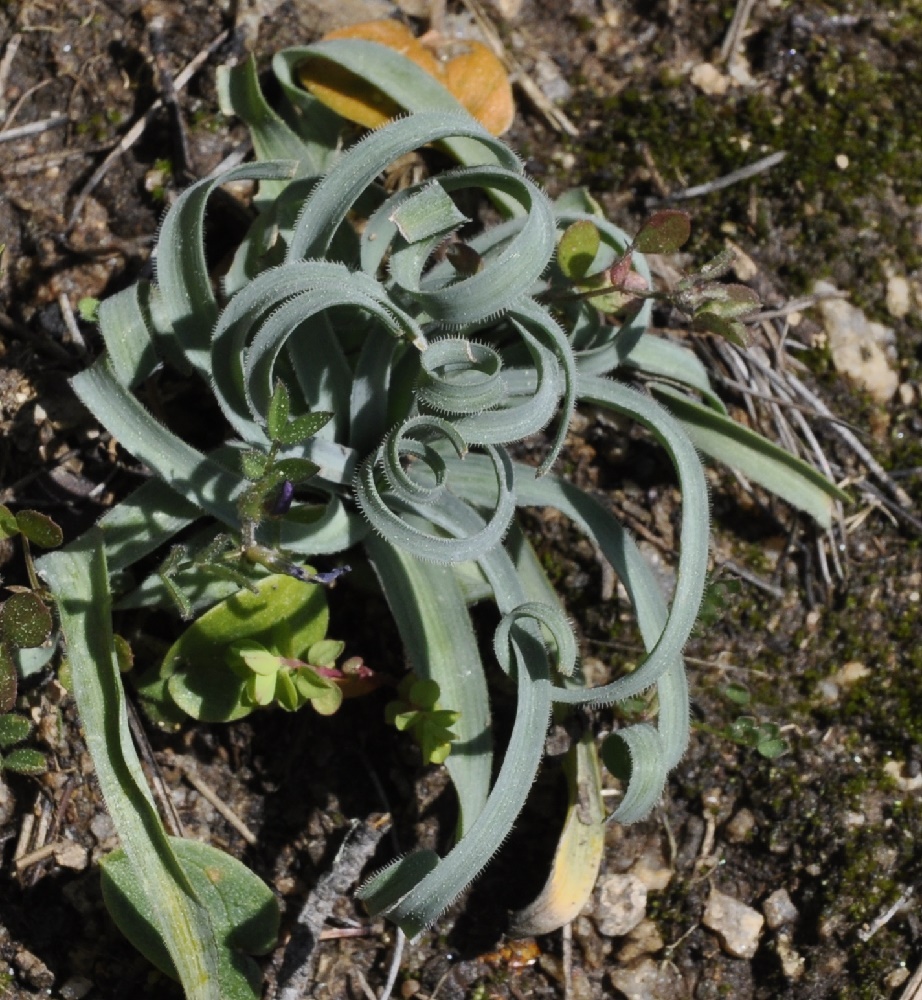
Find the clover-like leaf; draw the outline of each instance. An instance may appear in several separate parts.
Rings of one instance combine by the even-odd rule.
[[[342,655],[345,645],[342,641],[328,639],[324,639],[310,646],[307,652],[306,659],[312,666],[331,668],[335,665],[335,661]]]
[[[19,529],[23,536],[41,548],[50,549],[60,546],[63,540],[63,532],[53,519],[42,513],[32,510],[21,510],[16,515],[16,521]]]
[[[34,593],[26,591],[13,594],[0,608],[0,636],[14,646],[21,648],[29,648],[41,646],[50,635],[52,626],[52,619],[50,611],[41,599]]]
[[[633,248],[643,253],[652,253],[657,254],[674,253],[686,243],[691,233],[691,220],[687,212],[674,209],[667,209],[655,213],[646,220],[633,240]]]
[[[15,515],[4,505],[0,504],[0,540],[13,537],[19,534],[20,529]]]
[[[37,750],[29,748],[17,748],[3,755],[2,764],[3,769],[27,776],[35,776],[47,772],[47,760],[44,754]]]
[[[580,281],[588,274],[601,244],[601,237],[597,226],[591,220],[578,220],[570,225],[562,234],[558,247],[557,256],[558,264],[565,277],[573,281]]]
[[[294,671],[293,680],[299,694],[305,701],[309,700],[316,711],[322,715],[332,715],[339,709],[343,699],[342,691],[333,681],[319,675],[307,665]]]
[[[0,715],[0,748],[7,748],[26,739],[33,728],[31,722],[23,716],[15,714]]]

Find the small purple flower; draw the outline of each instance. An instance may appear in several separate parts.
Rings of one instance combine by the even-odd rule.
[[[287,513],[291,507],[294,494],[294,483],[287,479],[283,481],[275,498],[271,504],[268,511],[271,516],[281,516]]]
[[[331,571],[314,574],[308,578],[310,582],[318,583],[324,585],[331,585],[341,576],[351,571],[351,568],[348,564],[340,567],[335,568]]]

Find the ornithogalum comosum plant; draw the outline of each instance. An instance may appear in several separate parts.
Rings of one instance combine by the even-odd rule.
[[[208,539],[227,534],[249,573],[271,572],[359,549],[375,569],[417,677],[438,684],[438,705],[452,714],[454,740],[446,762],[461,806],[456,844],[445,856],[415,851],[368,882],[360,892],[370,910],[386,914],[412,936],[433,922],[484,867],[510,831],[534,780],[554,706],[607,705],[656,688],[658,715],[610,735],[602,756],[625,782],[614,820],[632,823],[649,813],[686,746],[690,707],[681,653],[700,606],[708,559],[708,496],[699,452],[722,459],[826,523],[840,492],[805,465],[732,421],[691,351],[648,333],[650,276],[641,251],[674,246],[676,216],[652,219],[632,241],[578,192],[552,204],[511,151],[456,104],[387,54],[383,61],[409,114],[340,149],[340,122],[294,82],[303,49],[276,56],[275,67],[288,102],[281,117],[266,105],[250,65],[222,77],[224,106],[249,122],[260,161],[190,186],[168,212],[159,237],[156,284],[140,283],[101,304],[98,317],[107,352],[72,383],[87,407],[151,473],[150,480],[66,551],[44,557],[39,566],[57,602],[87,739],[125,851],[112,867],[121,896],[134,898],[134,938],[156,962],[179,975],[190,997],[256,996],[250,969],[237,951],[266,944],[236,940],[202,891],[201,862],[164,835],[127,739],[109,615],[111,579],[124,588],[128,568],[195,523]],[[676,590],[668,606],[635,542],[606,508],[553,471],[575,408],[584,403],[622,415],[646,428],[671,458],[683,490]],[[610,561],[633,602],[648,654],[636,671],[588,690],[580,678],[574,634],[517,521],[518,508],[554,506],[590,537]],[[205,455],[146,412],[133,393],[163,364],[186,374],[215,399],[228,426],[226,444]],[[216,292],[205,257],[202,225],[208,199],[219,183],[259,181],[255,219]],[[494,782],[487,683],[468,607],[483,598],[494,602],[501,616],[492,648],[517,691],[516,723]],[[390,194],[380,180],[395,160],[434,144],[461,164]],[[169,578],[196,613],[238,584],[203,582],[193,571]],[[291,460],[300,485],[281,475],[248,515],[240,501],[270,465]],[[333,415],[304,440],[279,435],[273,412],[283,391],[288,420]],[[321,57],[367,67],[368,41],[325,42]],[[516,444],[550,428],[537,468],[513,459]],[[159,577],[122,599],[125,606],[159,602],[170,596]],[[489,200],[504,216],[495,225],[477,226],[466,213]],[[582,241],[570,235],[563,260],[555,257],[561,237],[576,223],[589,239],[589,258],[577,260]],[[269,662],[252,648],[236,653],[257,674]],[[251,700],[279,696],[254,684]],[[269,906],[255,888],[250,910]],[[724,317],[741,312],[732,293]]]

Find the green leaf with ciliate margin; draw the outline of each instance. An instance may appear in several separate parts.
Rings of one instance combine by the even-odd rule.
[[[294,175],[297,164],[270,162],[245,164],[230,170],[216,178],[207,178],[192,185],[181,194],[164,219],[158,245],[157,278],[162,297],[163,310],[188,361],[197,369],[207,375],[210,334],[217,316],[218,308],[205,255],[203,235],[204,219],[208,198],[218,185],[236,180],[288,180]]]
[[[626,784],[626,791],[618,810],[618,820],[623,823],[631,823],[643,818],[649,813],[650,801],[656,801],[662,793],[666,777],[665,757],[662,751],[662,738],[658,730],[649,724],[643,723],[627,727],[612,734],[602,743],[601,758],[610,772]]]
[[[170,844],[188,880],[214,917],[214,929],[226,970],[222,978],[234,986],[223,996],[225,1000],[251,1000],[260,988],[260,970],[249,956],[268,953],[277,940],[280,917],[277,901],[266,884],[237,859],[207,844],[173,837]],[[124,851],[116,850],[101,861],[102,891],[106,907],[118,927],[138,950],[166,975],[178,978],[174,964],[156,927],[148,900],[138,890],[132,867]]]
[[[690,215],[682,210],[668,209],[653,214],[643,224],[633,241],[633,248],[641,252],[659,254],[674,253],[686,243],[690,235],[691,229]]]
[[[823,527],[830,527],[835,502],[849,502],[849,496],[810,465],[752,431],[704,406],[669,386],[657,384],[650,388],[680,421],[696,447],[706,454],[735,469],[814,518]]]
[[[489,714],[489,696],[477,642],[463,595],[450,567],[425,563],[393,547],[374,534],[365,541],[367,551],[401,635],[409,662],[418,678],[436,682],[441,703],[461,714],[454,728],[456,738],[453,752],[445,762],[458,796],[460,808],[459,830],[465,833],[485,806],[490,787],[492,764],[492,735]]]
[[[227,663],[227,648],[246,639],[277,650],[283,656],[298,657],[325,636],[328,620],[326,598],[322,587],[279,574],[264,578],[256,586],[256,593],[242,590],[218,604],[196,620],[170,648],[160,667],[160,679],[168,678],[167,686],[170,696],[188,715],[203,721],[229,721],[247,716],[254,707],[245,699],[244,680],[236,676]]]
[[[583,219],[572,223],[564,232],[558,245],[557,257],[559,266],[564,275],[571,280],[578,281],[584,278],[592,266],[601,243],[601,237],[598,229],[593,222]]]
[[[391,218],[401,235],[409,244],[440,235],[446,235],[470,221],[458,208],[438,182],[434,181],[424,186],[411,197],[403,201],[395,210]]]
[[[32,592],[20,592],[12,595],[0,608],[0,636],[16,647],[29,648],[41,646],[51,633],[52,623],[51,613],[42,600]]]
[[[367,880],[356,892],[356,897],[364,903],[370,915],[374,916],[385,911],[394,904],[426,876],[432,873],[440,862],[439,856],[434,851],[425,849],[416,851],[393,862]]]
[[[43,548],[50,549],[58,547],[63,542],[63,531],[49,516],[33,510],[22,510],[17,513],[16,521],[20,531],[29,541]]]
[[[0,504],[0,540],[14,537],[19,534],[19,528],[16,517],[5,505]]]
[[[48,768],[46,757],[39,751],[28,748],[18,748],[2,756],[2,766],[4,770],[12,771],[22,775],[35,776],[45,773]]]
[[[476,125],[480,125],[446,87],[424,70],[397,52],[373,42],[357,39],[329,39],[306,47],[286,50],[281,54],[302,64],[308,61],[340,67],[360,78],[367,80],[400,108],[413,113],[412,118],[428,113],[434,117],[464,117]],[[436,140],[462,165],[502,162],[508,154],[498,140],[484,145],[460,132],[454,135],[437,136],[417,142],[417,146]],[[506,214],[521,214],[521,208],[502,191],[493,191],[489,194]],[[483,129],[485,136],[491,134]]]
[[[36,564],[40,575],[46,580],[55,599],[68,651],[74,693],[100,788],[131,867],[137,889],[150,908],[151,918],[174,965],[188,1000],[223,1000],[234,993],[248,1000],[255,1000],[256,994],[237,992],[238,980],[230,981],[214,927],[215,916],[198,896],[179,862],[161,823],[129,735],[125,700],[114,657],[108,577],[101,532],[96,527],[62,551],[46,555]]]
[[[33,728],[31,722],[23,716],[14,714],[5,714],[0,717],[0,748],[7,748],[26,739]]]

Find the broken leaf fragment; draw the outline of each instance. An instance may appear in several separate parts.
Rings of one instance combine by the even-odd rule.
[[[329,33],[320,41],[347,40],[371,42],[391,50],[421,69],[433,79],[432,88],[443,87],[476,119],[494,135],[500,135],[510,127],[515,113],[509,78],[501,61],[485,44],[474,40],[452,41],[452,48],[459,49],[443,61],[429,45],[416,38],[408,28],[394,20],[379,20],[355,24]],[[386,60],[377,66],[372,62],[362,74],[336,61],[334,55],[318,52],[300,63],[297,74],[302,85],[325,105],[344,118],[369,128],[376,128],[409,109],[399,95],[400,87],[391,86],[391,71]]]

